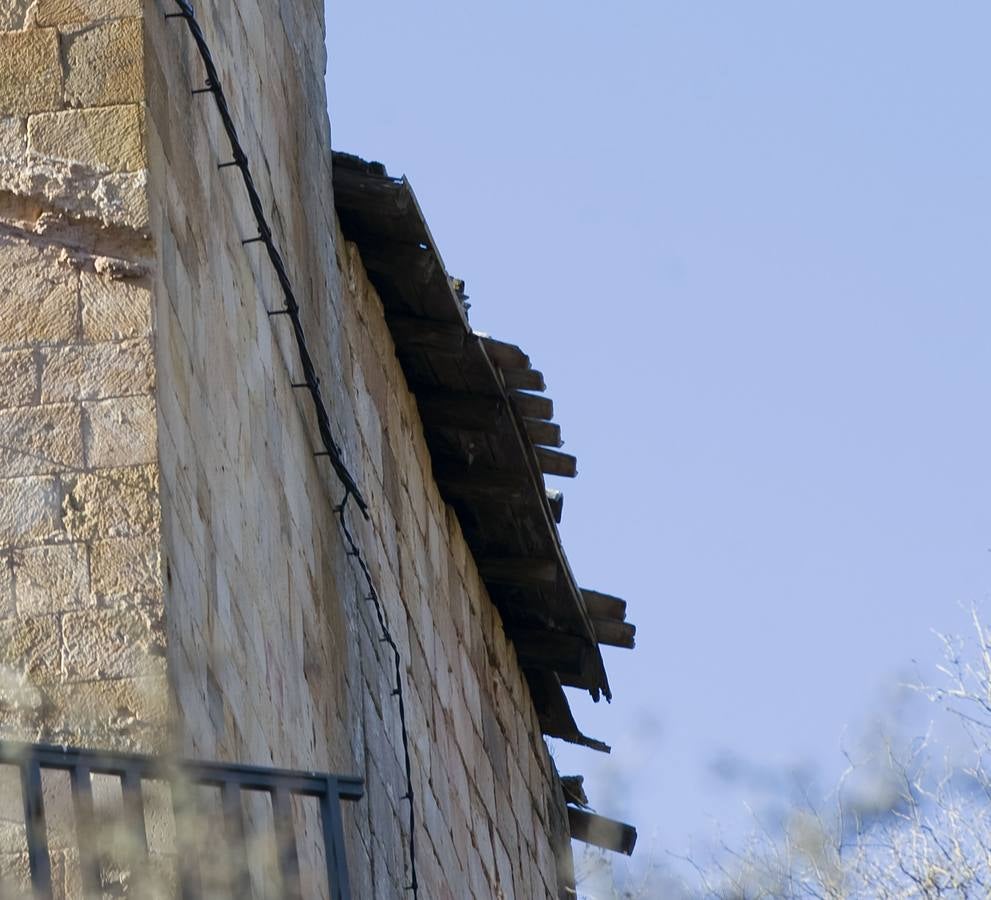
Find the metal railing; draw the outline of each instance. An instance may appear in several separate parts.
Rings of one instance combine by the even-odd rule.
[[[299,860],[292,797],[315,798],[319,803],[328,890],[331,900],[350,900],[340,800],[357,801],[364,795],[361,778],[235,764],[173,760],[136,754],[0,741],[0,764],[19,768],[31,885],[35,898],[50,900],[54,894],[42,774],[45,769],[68,773],[79,858],[80,880],[85,898],[102,897],[101,866],[104,862],[96,845],[97,825],[94,809],[93,776],[109,776],[119,783],[122,798],[121,817],[139,857],[134,866],[139,897],[141,873],[150,855],[142,786],[146,782],[164,783],[170,790],[174,821],[178,896],[190,900],[202,896],[197,862],[202,848],[190,846],[195,830],[186,826],[199,815],[195,791],[204,788],[218,789],[226,846],[230,855],[231,895],[239,898],[251,896],[245,821],[242,792],[257,792],[270,797],[280,884],[279,896],[295,900],[302,897]],[[217,837],[207,832],[199,842],[211,842]]]

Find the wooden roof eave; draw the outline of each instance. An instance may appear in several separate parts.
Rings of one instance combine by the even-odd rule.
[[[374,286],[379,293],[404,371],[423,412],[431,402],[430,392],[442,388],[487,398],[489,423],[470,416],[466,424],[475,428],[491,424],[486,445],[511,465],[509,470],[495,474],[514,480],[515,488],[502,496],[526,512],[526,529],[534,538],[535,555],[552,561],[559,575],[551,586],[516,588],[530,595],[528,606],[538,615],[547,613],[539,625],[551,640],[555,633],[579,639],[572,671],[561,676],[566,683],[588,689],[597,700],[600,691],[611,696],[598,644],[598,632],[565,555],[556,524],[555,505],[559,516],[560,502],[548,497],[538,452],[528,434],[527,423],[500,368],[482,341],[471,331],[462,300],[454,290],[408,180],[387,177],[383,168],[335,153],[334,180],[335,199],[344,236],[356,242]],[[423,417],[435,466],[443,461],[434,451],[456,442],[451,436],[456,430]],[[461,497],[458,507],[484,519],[484,504]],[[523,387],[543,388],[543,377],[538,372],[536,378],[515,378]],[[520,623],[514,620],[512,606],[505,605],[509,637]],[[470,546],[474,555],[481,564],[485,546]],[[447,499],[443,472],[437,481]],[[501,595],[498,585],[490,584],[495,600]],[[532,640],[534,622],[525,623]]]

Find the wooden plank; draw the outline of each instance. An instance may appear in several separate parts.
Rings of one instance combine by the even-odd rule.
[[[558,568],[556,561],[552,560],[525,558],[482,558],[477,560],[479,572],[485,581],[500,584],[540,587],[557,584]]]
[[[555,423],[534,419],[524,418],[523,423],[528,436],[533,444],[554,447],[559,447],[563,445],[560,426]]]
[[[427,427],[440,427],[479,431],[495,434],[499,433],[501,416],[504,406],[502,398],[417,386],[414,391],[421,418]]]
[[[544,490],[549,503],[554,520],[557,524],[561,523],[563,515],[564,493],[559,490],[548,488]]]
[[[458,322],[444,322],[423,318],[400,315],[386,315],[386,321],[398,351],[415,350],[459,356],[463,352],[464,344],[470,333]]]
[[[500,370],[507,389],[512,390],[530,390],[540,392],[545,390],[546,386],[543,374],[539,371],[534,369],[517,369],[513,370]]]
[[[637,839],[636,827],[570,806],[568,810],[569,824],[572,838],[587,843],[615,852],[632,855]]]
[[[499,368],[504,370],[521,369],[530,369],[530,361],[528,356],[516,345],[497,340],[486,335],[479,335],[481,342],[490,360]]]
[[[599,618],[593,617],[592,621],[598,643],[626,649],[635,649],[635,643],[636,625],[609,618]]]
[[[581,592],[590,617],[597,618],[613,619],[619,621],[625,621],[627,605],[625,601],[614,596],[584,588],[582,588]]]
[[[542,733],[547,736],[557,738],[609,754],[611,748],[603,742],[586,736],[580,731],[575,721],[559,679],[553,672],[530,669],[524,672],[528,683]]]
[[[577,477],[577,460],[574,456],[557,451],[540,447],[534,447],[542,473],[566,477]]]
[[[537,395],[515,391],[510,394],[510,400],[519,415],[525,418],[530,418],[542,420],[551,420],[553,416],[553,403],[551,399]]]

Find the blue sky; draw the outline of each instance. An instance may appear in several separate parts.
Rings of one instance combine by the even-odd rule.
[[[798,766],[830,782],[841,770],[840,742],[883,710],[914,659],[927,672],[939,650],[930,630],[964,628],[960,605],[983,601],[991,585],[991,302],[991,56],[991,5],[970,0],[942,4],[897,0],[811,2],[514,2],[476,5],[439,0],[424,4],[385,2],[328,4],[330,116],[334,145],[408,174],[450,271],[467,281],[473,326],[521,345],[545,374],[569,451],[579,456],[579,478],[565,483],[564,537],[573,569],[584,585],[624,596],[639,630],[637,651],[606,651],[615,702],[574,704],[584,730],[615,745],[611,757],[556,747],[560,769],[584,773],[594,806],[639,825],[644,853],[677,852],[747,827],[746,798],[760,804],[761,791],[728,785],[713,774],[713,760],[733,758],[771,779]]]

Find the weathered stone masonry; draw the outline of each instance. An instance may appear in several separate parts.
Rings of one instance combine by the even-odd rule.
[[[203,78],[186,33],[164,19],[167,0],[0,0],[0,400],[0,714],[4,736],[161,751],[167,744],[192,757],[350,772],[366,779],[366,799],[345,814],[355,896],[402,897],[406,866],[400,746],[387,657],[347,559],[331,509],[342,493],[328,466],[315,457],[313,414],[293,388],[295,353],[287,333],[265,314],[279,299],[274,277],[257,247],[242,247],[252,224],[236,179],[217,169],[227,150],[211,106],[189,93]],[[407,388],[378,299],[354,247],[342,240],[334,210],[326,107],[322,4],[239,1],[206,4],[198,11],[223,73],[234,114],[301,300],[308,335],[340,440],[372,513],[360,531],[405,665],[423,897],[559,897],[559,865],[568,861],[561,794],[523,676],[453,514],[438,495],[415,403]]]

